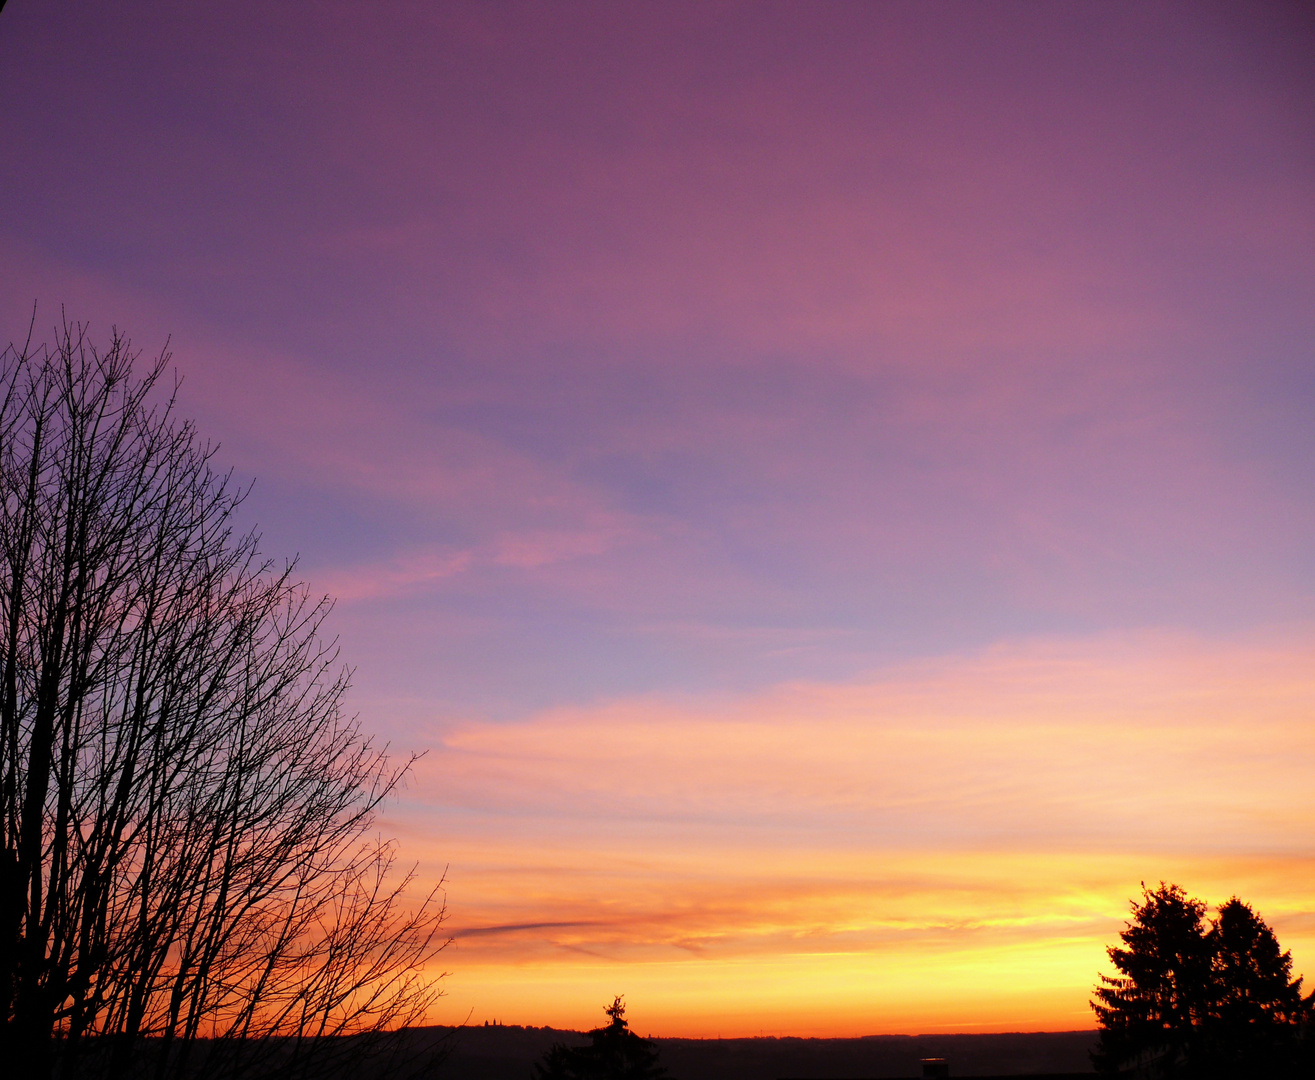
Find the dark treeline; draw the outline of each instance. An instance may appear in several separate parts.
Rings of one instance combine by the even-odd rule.
[[[673,1080],[775,1080],[782,1077],[920,1077],[922,1058],[946,1057],[953,1076],[989,1076],[1094,1073],[1090,1055],[1098,1040],[1096,1031],[1081,1032],[870,1036],[862,1038],[819,1038],[773,1037],[713,1039],[650,1038],[659,1060]],[[446,1080],[527,1080],[555,1043],[576,1047],[590,1043],[588,1033],[529,1027],[474,1027],[429,1029],[449,1036],[451,1052],[436,1075]]]

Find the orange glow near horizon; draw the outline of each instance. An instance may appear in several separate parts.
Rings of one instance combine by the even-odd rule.
[[[546,866],[538,883],[522,881],[527,909],[551,900],[555,915],[570,907],[581,925],[522,924],[489,934],[461,932],[449,957],[448,997],[433,1018],[440,1023],[499,1021],[579,1029],[593,1026],[606,995],[625,992],[638,1030],[653,1035],[695,1037],[778,1035],[835,1037],[890,1033],[1069,1030],[1093,1027],[1087,1000],[1098,971],[1110,971],[1103,951],[1121,927],[1137,878],[1153,865],[1171,880],[1199,883],[1193,890],[1217,902],[1235,891],[1253,900],[1274,925],[1302,971],[1315,959],[1315,938],[1308,910],[1315,887],[1315,859],[1260,866],[1228,861],[1213,864],[1147,857],[997,857],[947,852],[936,858],[873,857],[870,883],[782,900],[766,881],[759,886],[775,898],[766,910],[721,899],[716,911],[681,909],[662,921],[632,913],[650,894],[610,896],[604,903],[551,885],[555,870]],[[920,884],[882,891],[880,877],[921,876]],[[613,889],[631,867],[597,873]],[[802,863],[800,872],[821,872],[816,860]],[[1031,889],[1019,888],[1020,877],[1038,883]]]
[[[424,764],[396,821],[410,850],[422,844],[448,863],[452,944],[446,997],[433,1020],[589,1027],[610,995],[626,993],[637,1029],[662,1036],[855,1035],[943,1031],[1062,1030],[1094,1026],[1086,1001],[1141,881],[1172,880],[1214,904],[1240,894],[1270,920],[1301,971],[1315,962],[1315,859],[1303,850],[1315,813],[1306,782],[1315,764],[1315,683],[1305,633],[1284,643],[1209,644],[1170,636],[1017,644],[954,661],[914,665],[850,686],[793,685],[742,699],[625,702],[545,713],[525,723],[459,726]],[[427,817],[441,806],[447,834],[423,842]]]

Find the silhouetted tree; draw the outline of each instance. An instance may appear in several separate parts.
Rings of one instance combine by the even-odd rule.
[[[553,1045],[534,1069],[537,1080],[658,1080],[666,1075],[666,1070],[658,1065],[658,1052],[652,1042],[630,1031],[624,1016],[625,1008],[622,997],[617,996],[611,1005],[604,1008],[610,1022],[602,1027],[589,1031],[590,1044],[582,1047],[568,1047],[562,1044]]]
[[[52,348],[11,347],[0,355],[0,1056],[8,1076],[149,1075],[156,1077],[324,1071],[329,1057],[422,1017],[439,989],[424,969],[440,946],[441,895],[436,889],[409,909],[402,900],[411,876],[394,874],[394,846],[374,836],[374,811],[404,775],[340,710],[347,683],[334,646],[319,637],[329,601],[312,602],[292,572],[259,557],[255,534],[236,532],[233,515],[245,494],[212,468],[212,449],[173,416],[174,396],[162,385],[168,354],[139,374],[126,341],[116,333],[104,353],[66,323]]]
[[[1309,1019],[1310,1008],[1301,995],[1302,978],[1292,979],[1292,953],[1283,952],[1271,928],[1244,902],[1235,896],[1222,906],[1206,938],[1212,960],[1210,1001],[1202,1024],[1204,1061],[1215,1076],[1239,1076],[1251,1072],[1274,1076],[1293,1066],[1302,1025]]]
[[[1112,977],[1102,975],[1093,1004],[1102,1032],[1096,1064],[1105,1072],[1127,1065],[1163,1067],[1167,1073],[1182,1062],[1191,1044],[1193,1028],[1204,1004],[1209,975],[1209,953],[1201,923],[1206,907],[1201,901],[1188,898],[1181,888],[1163,884],[1154,893],[1143,888],[1143,904],[1132,904],[1133,920],[1119,936],[1127,948],[1111,947],[1106,951],[1121,975]]]
[[[1120,975],[1102,976],[1092,1004],[1101,1028],[1100,1046],[1093,1058],[1100,1072],[1130,1071],[1143,1076],[1221,1077],[1255,1075],[1289,1075],[1296,1067],[1300,1035],[1311,1015],[1311,1001],[1301,996],[1301,979],[1291,979],[1291,953],[1283,953],[1271,929],[1246,904],[1234,897],[1220,908],[1217,919],[1205,922],[1206,904],[1163,882],[1154,892],[1143,887],[1143,902],[1132,904],[1133,919],[1120,934],[1124,946],[1106,950]]]

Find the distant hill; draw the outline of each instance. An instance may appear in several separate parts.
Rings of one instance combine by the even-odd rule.
[[[920,1058],[941,1057],[949,1062],[952,1077],[1021,1076],[1093,1072],[1088,1054],[1095,1044],[1096,1032],[881,1036],[845,1039],[781,1038],[703,1039],[655,1039],[672,1080],[848,1080],[921,1076]],[[416,1035],[427,1041],[441,1037],[447,1039],[452,1053],[435,1074],[436,1080],[529,1080],[533,1063],[555,1042],[577,1044],[587,1041],[581,1033],[544,1027],[480,1026],[424,1029]]]

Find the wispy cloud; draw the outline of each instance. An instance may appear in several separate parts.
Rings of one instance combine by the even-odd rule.
[[[1169,877],[1217,901],[1240,891],[1272,918],[1303,964],[1315,963],[1310,897],[1315,865],[1307,840],[1315,820],[1308,779],[1315,767],[1315,739],[1307,722],[1315,701],[1309,658],[1315,634],[1305,627],[1264,639],[1222,642],[1169,633],[1093,639],[1019,641],[958,658],[904,665],[854,684],[796,684],[746,696],[642,699],[547,712],[521,723],[457,724],[422,764],[403,816],[418,842],[451,860],[457,926],[495,930],[463,936],[464,1000],[501,981],[507,965],[526,980],[581,982],[596,996],[608,978],[646,987],[649,1008],[670,1025],[689,1025],[695,1012],[665,979],[674,966],[693,981],[721,982],[725,999],[761,999],[746,971],[782,964],[806,979],[879,977],[873,1008],[892,1006],[905,991],[922,996],[923,1017],[965,1015],[963,1003],[992,966],[1030,958],[1050,972],[1045,1006],[1026,996],[994,1013],[994,1025],[1083,1026],[1086,995],[1138,881]],[[796,1031],[852,1031],[853,1016],[832,1016],[833,995],[792,1011]],[[934,992],[900,964],[940,970],[945,982]],[[587,1019],[590,999],[559,1003],[557,1017]],[[700,1030],[724,1012],[704,1001]]]

